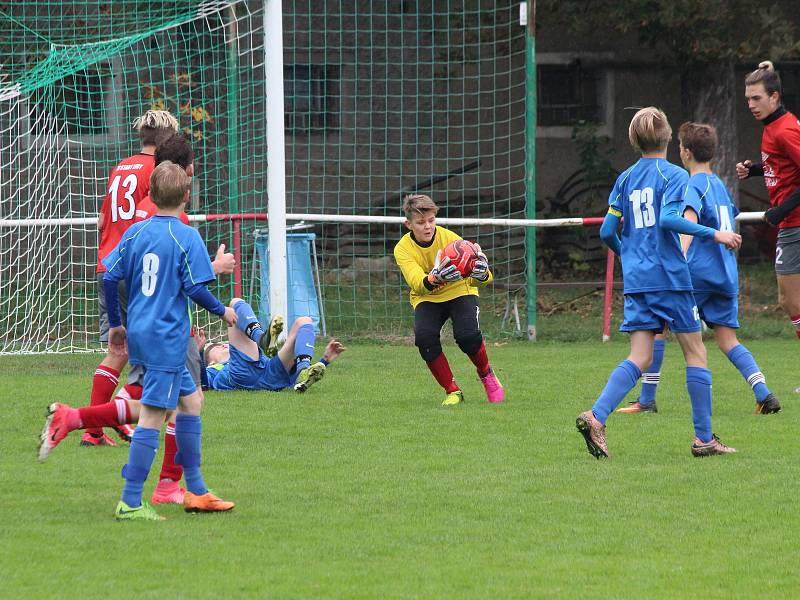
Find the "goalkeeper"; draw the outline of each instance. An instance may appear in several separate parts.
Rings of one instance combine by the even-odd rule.
[[[435,379],[444,389],[446,396],[442,404],[446,406],[460,404],[464,399],[463,392],[457,384],[441,345],[440,332],[447,319],[451,320],[456,343],[475,365],[489,402],[498,403],[505,399],[504,389],[491,368],[479,324],[478,289],[493,281],[486,257],[481,251],[470,275],[465,279],[447,257],[441,258],[442,252],[447,245],[462,238],[451,231],[435,224],[438,208],[431,198],[425,195],[412,194],[405,197],[403,207],[406,219],[405,226],[410,230],[394,247],[394,257],[410,289],[410,300],[415,316],[415,344]]]

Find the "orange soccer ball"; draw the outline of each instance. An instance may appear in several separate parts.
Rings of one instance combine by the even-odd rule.
[[[453,265],[454,265],[464,278],[469,277],[472,272],[474,263],[478,256],[478,249],[475,243],[465,240],[456,240],[444,248],[441,258],[448,257]]]

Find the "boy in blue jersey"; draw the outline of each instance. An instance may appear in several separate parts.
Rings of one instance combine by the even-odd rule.
[[[187,491],[183,500],[186,512],[213,512],[231,510],[235,503],[220,500],[207,489],[200,470],[201,448],[201,397],[185,365],[185,351],[189,335],[188,303],[189,299],[224,319],[229,326],[236,322],[235,311],[224,306],[205,288],[215,277],[204,244],[196,230],[181,223],[178,218],[189,198],[190,180],[183,168],[165,160],[155,169],[151,178],[151,197],[160,210],[157,215],[130,228],[116,248],[105,260],[107,272],[104,278],[111,323],[109,346],[112,351],[122,353],[127,347],[130,363],[143,365],[145,372],[138,425],[131,442],[128,464],[122,469],[125,482],[122,496],[115,513],[117,519],[162,520],[147,503],[142,503],[142,491],[159,444],[159,433],[168,411],[178,408],[175,429],[178,452],[176,462],[183,465]],[[128,292],[129,331],[122,326],[118,314],[116,284],[123,278]]]
[[[214,390],[261,390],[278,391],[289,388],[301,393],[305,392],[325,375],[328,365],[347,349],[335,338],[329,342],[320,360],[313,363],[315,339],[313,320],[307,316],[298,317],[294,322],[282,347],[274,353],[269,351],[272,339],[276,338],[282,329],[283,321],[280,316],[274,317],[268,332],[263,330],[251,306],[241,298],[234,298],[229,304],[237,313],[236,325],[228,329],[228,344],[209,344],[204,348],[205,370],[208,388]],[[276,330],[276,319],[281,327]]]
[[[736,334],[738,327],[738,272],[735,252],[710,240],[686,235],[680,237],[686,255],[700,317],[713,330],[716,343],[751,386],[756,399],[756,414],[778,413],[781,409],[780,403],[767,387],[765,378],[749,350],[738,341]],[[678,134],[681,160],[690,173],[690,179],[684,193],[684,217],[695,223],[723,231],[732,231],[735,217],[738,213],[723,182],[712,172],[710,164],[716,152],[718,140],[715,128],[706,124],[687,122],[680,126]],[[643,376],[642,393],[638,401],[617,411],[623,413],[656,412],[655,385],[644,383],[647,372]],[[659,377],[660,364],[663,359],[663,340],[656,339],[656,346],[661,342],[662,348],[654,347],[653,364],[649,370]]]
[[[695,435],[691,449],[694,457],[736,452],[720,442],[711,428],[711,373],[707,368],[706,352],[700,332],[700,322],[692,291],[692,285],[686,260],[681,248],[679,233],[712,239],[734,250],[741,244],[741,236],[731,231],[720,231],[696,224],[682,217],[682,195],[689,176],[684,170],[666,161],[666,153],[672,131],[665,114],[654,106],[638,110],[629,127],[629,138],[632,146],[641,153],[641,158],[619,176],[610,195],[608,212],[601,228],[601,238],[621,258],[624,284],[624,321],[620,329],[631,334],[631,353],[611,374],[605,387],[592,408],[577,416],[576,427],[584,437],[589,453],[598,458],[610,456],[605,439],[605,424],[608,417],[622,401],[651,363],[655,335],[668,326],[676,335],[685,356],[687,387],[691,401]],[[624,216],[621,237],[617,232],[620,221]]]

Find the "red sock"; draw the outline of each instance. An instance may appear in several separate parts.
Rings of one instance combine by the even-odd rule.
[[[487,356],[484,342],[482,341],[481,345],[478,351],[472,355],[468,355],[470,359],[476,367],[480,377],[485,377],[491,370],[490,364]]]
[[[460,389],[456,383],[450,367],[444,353],[442,353],[432,361],[426,363],[437,382],[443,387],[448,394]]]
[[[113,402],[108,402],[102,405],[85,407],[77,409],[82,423],[82,427],[89,431],[93,428],[97,428],[100,432],[102,427],[113,427],[119,424],[132,423],[130,408],[127,401],[123,399],[118,398]]]
[[[790,321],[791,320],[796,332],[796,334],[800,339],[800,315],[792,315],[794,316],[790,316]]]
[[[108,403],[111,399],[118,384],[120,372],[110,367],[101,364],[97,368],[93,377],[90,401],[90,406],[97,406]],[[92,433],[97,435],[102,434],[102,429],[87,427],[87,432]]]
[[[183,467],[175,463],[175,458],[177,451],[177,446],[175,432],[175,423],[168,423],[165,434],[164,457],[160,474],[159,479],[169,479],[176,482],[180,481],[183,475]]]

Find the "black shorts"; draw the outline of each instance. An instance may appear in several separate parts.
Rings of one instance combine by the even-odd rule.
[[[438,340],[442,328],[448,319],[452,320],[453,333],[456,340],[472,337],[476,335],[480,336],[479,315],[480,311],[477,295],[466,295],[442,302],[431,302],[425,301],[418,304],[415,309],[415,323],[414,327],[416,340],[434,338]]]

